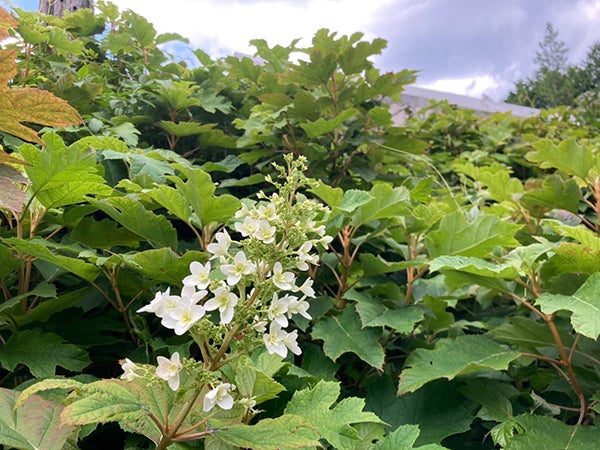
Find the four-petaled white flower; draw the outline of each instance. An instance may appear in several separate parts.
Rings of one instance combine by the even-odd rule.
[[[204,305],[204,309],[208,311],[219,309],[220,315],[220,324],[227,324],[231,322],[234,314],[234,308],[238,302],[238,296],[230,291],[228,287],[223,284],[214,291],[214,297],[208,300]]]
[[[179,374],[182,367],[180,360],[180,356],[178,352],[174,352],[170,359],[160,356],[157,357],[158,366],[155,373],[160,378],[168,382],[169,387],[175,392],[179,387],[180,381]]]
[[[296,264],[296,266],[299,270],[306,271],[310,268],[309,263],[315,265],[317,264],[319,259],[317,254],[311,254],[310,251],[312,249],[313,245],[311,241],[307,241],[298,249],[297,254],[298,258]]]
[[[292,290],[294,287],[295,275],[291,272],[283,272],[282,264],[280,262],[276,262],[273,267],[272,280],[276,287],[282,290]]]
[[[235,385],[228,383],[222,383],[206,393],[203,402],[203,410],[206,412],[210,411],[217,404],[222,410],[228,410],[232,408],[234,403],[234,400],[231,394],[232,391],[235,390]]]
[[[220,269],[227,277],[227,284],[231,286],[236,285],[241,279],[242,275],[249,275],[255,272],[256,268],[252,262],[248,261],[244,252],[240,250],[235,256],[232,264],[227,264],[221,265]]]
[[[212,254],[211,259],[217,258],[222,259],[226,258],[228,256],[229,248],[232,242],[230,237],[226,230],[216,233],[215,237],[216,243],[211,243],[207,245],[207,251]]]
[[[270,304],[267,313],[269,319],[278,323],[282,327],[288,327],[288,320],[285,314],[288,313],[288,308],[291,301],[294,297],[286,295],[281,298],[278,297],[277,293],[274,293]]]
[[[191,262],[189,267],[190,271],[190,275],[186,276],[182,281],[184,286],[193,286],[199,289],[206,289],[210,284],[210,277],[211,265],[210,260],[204,265],[197,261]]]
[[[288,311],[287,309],[288,318],[295,314],[299,314],[307,319],[312,319],[311,315],[307,312],[310,306],[308,302],[303,299],[298,299],[290,295],[291,299],[288,305]]]
[[[315,296],[315,292],[313,288],[312,289],[313,281],[311,278],[307,278],[302,285],[294,289],[294,292],[300,291],[301,292],[307,297],[314,298]]]
[[[133,379],[142,375],[143,369],[135,364],[130,359],[126,358],[121,363],[121,367],[124,373],[120,377],[120,378],[128,381],[132,381]]]
[[[137,310],[137,312],[150,312],[154,313],[157,317],[162,318],[170,311],[176,307],[179,302],[180,298],[179,296],[173,295],[170,294],[170,288],[167,288],[165,292],[157,292],[153,300],[147,305]]]
[[[257,214],[258,218],[266,220],[270,222],[274,222],[278,218],[277,214],[276,207],[274,203],[269,203],[266,205],[262,205],[257,208]]]
[[[235,225],[236,230],[241,233],[243,237],[253,236],[256,231],[259,227],[260,221],[250,216],[246,216],[242,222],[236,222]]]
[[[258,222],[258,226],[253,235],[257,239],[266,244],[274,243],[275,239],[276,227],[270,225],[268,221],[261,219]]]
[[[301,354],[301,350],[297,343],[297,329],[289,333],[285,332],[277,322],[272,321],[269,328],[269,333],[263,335],[263,341],[267,350],[271,354],[276,353],[282,357],[286,357],[289,349],[291,352],[297,355]]]
[[[183,297],[177,306],[177,307],[172,310],[162,319],[161,324],[167,328],[173,329],[176,335],[182,335],[186,332],[205,315],[205,308],[202,306],[195,303],[192,297]]]

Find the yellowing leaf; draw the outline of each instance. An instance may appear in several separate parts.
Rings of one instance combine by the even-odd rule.
[[[17,408],[15,404],[20,392],[8,389],[0,388],[0,446],[3,445],[7,448],[15,448],[31,450],[37,449],[54,450],[62,450],[67,440],[75,431],[75,427],[61,423],[60,416],[64,406],[43,399],[37,395],[33,395]]]
[[[35,130],[22,123],[27,122],[45,126],[58,127],[81,123],[82,120],[78,112],[65,101],[48,92],[35,88],[7,88],[7,83],[16,75],[16,65],[13,51],[1,50],[0,55],[0,130],[24,140],[42,144],[42,141]],[[0,14],[0,29],[2,22],[2,18]]]
[[[6,9],[0,7],[0,39],[3,39],[9,37],[8,29],[16,27],[18,24],[15,18],[11,15],[10,15]]]

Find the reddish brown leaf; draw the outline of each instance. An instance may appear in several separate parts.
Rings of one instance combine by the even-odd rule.
[[[81,123],[82,119],[77,111],[64,100],[56,97],[52,93],[35,88],[0,89],[0,130],[27,141],[42,143],[36,131],[22,124],[26,122],[47,126],[57,127]]]
[[[16,19],[11,15],[5,9],[0,7],[0,39],[5,39],[3,38],[9,37],[8,28],[14,28],[18,25]]]
[[[22,213],[23,206],[26,200],[27,194],[17,185],[11,180],[0,175],[0,208],[6,208],[18,214]]]
[[[15,62],[15,51],[10,51],[0,50],[0,87],[2,90],[17,73],[17,68]]]

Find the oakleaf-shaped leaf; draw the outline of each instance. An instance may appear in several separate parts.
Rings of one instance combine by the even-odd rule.
[[[597,339],[600,332],[600,272],[596,272],[589,277],[586,281],[573,295],[543,294],[536,300],[536,304],[540,305],[541,310],[546,314],[551,314],[560,310],[572,311],[571,322],[576,332],[593,339]]]
[[[190,136],[199,134],[210,131],[217,124],[202,124],[195,122],[180,122],[176,123],[171,121],[161,121],[160,124],[163,129],[168,133],[175,136],[180,137]]]
[[[476,167],[471,163],[460,163],[453,166],[459,172],[464,173],[488,188],[489,196],[494,200],[498,202],[514,200],[514,195],[524,192],[523,185],[519,179],[511,177],[508,169],[500,164],[495,164],[485,167]]]
[[[309,122],[299,125],[306,131],[308,138],[314,138],[331,132],[342,125],[347,120],[355,116],[357,112],[355,109],[349,109],[342,112],[333,119],[320,118],[313,122]]]
[[[43,144],[35,130],[23,124],[24,122],[53,127],[59,127],[81,123],[82,120],[78,112],[65,101],[48,92],[35,88],[9,88],[5,86],[16,73],[16,66],[14,58],[14,52],[10,51],[0,50],[0,130],[27,141]]]
[[[59,418],[64,406],[45,400],[37,395],[32,395],[16,409],[16,401],[21,392],[0,388],[0,444],[7,448],[13,448],[27,450],[63,450],[66,442],[75,431],[75,427],[63,424]]]
[[[509,364],[520,356],[519,352],[509,351],[486,336],[480,335],[465,335],[452,339],[440,339],[433,350],[423,349],[418,349],[412,352],[406,361],[405,367],[401,374],[398,389],[399,395],[415,391],[430,381],[442,378],[452,379],[459,375],[487,369],[502,370],[507,369]]]
[[[80,371],[92,363],[86,351],[74,345],[64,341],[61,337],[53,333],[43,333],[27,330],[21,330],[10,338],[0,352],[0,363],[4,368],[12,371],[19,363],[28,366],[32,374],[38,378],[54,376],[57,365],[72,371]]]
[[[87,195],[109,196],[113,191],[106,183],[100,173],[95,154],[86,147],[75,143],[67,147],[59,136],[55,133],[47,133],[44,137],[45,148],[39,148],[29,144],[22,145],[20,151],[22,156],[29,165],[25,166],[25,170],[31,182],[31,189],[34,196],[47,208],[69,205],[85,201]]]
[[[430,256],[435,257],[445,255],[456,255],[471,256],[483,258],[491,256],[491,251],[497,247],[515,248],[521,244],[513,237],[521,226],[505,222],[495,215],[480,215],[473,222],[468,222],[461,213],[457,211],[445,217],[440,223],[438,229],[428,234],[426,241]]]
[[[373,199],[357,208],[352,215],[352,220],[355,225],[362,225],[377,220],[400,217],[407,211],[410,200],[410,192],[404,187],[393,187],[387,184],[382,183],[374,185],[369,193]]]
[[[591,168],[598,167],[598,156],[594,156],[591,146],[582,145],[578,144],[574,138],[563,140],[558,144],[553,143],[550,139],[540,139],[532,144],[536,150],[525,155],[528,160],[539,164],[540,168],[554,168],[562,171],[569,175],[573,175],[585,180]]]
[[[316,339],[322,339],[324,342],[323,346],[325,354],[330,358],[335,361],[338,357],[347,352],[353,352],[364,361],[374,367],[381,369],[383,366],[385,354],[379,340],[381,336],[381,330],[373,327],[364,328],[353,305],[348,305],[342,313],[336,316],[331,316],[319,321],[313,328],[312,336]]]
[[[436,444],[431,444],[423,446],[414,447],[415,441],[418,439],[420,432],[418,425],[402,425],[388,435],[382,440],[377,442],[374,450],[410,450],[414,449],[419,450],[443,450],[447,448]]]
[[[368,293],[351,290],[346,293],[346,298],[352,300],[356,301],[356,308],[361,320],[363,327],[380,327],[385,326],[393,329],[398,333],[404,333],[406,334],[411,333],[417,323],[423,319],[424,315],[423,311],[415,307],[410,306],[393,309],[386,306],[382,300],[372,297]]]
[[[264,419],[253,425],[238,424],[219,427],[213,437],[237,448],[252,448],[264,450],[278,450],[284,448],[296,448],[301,449],[318,447],[320,436],[309,421],[297,415],[286,414],[274,419]],[[210,448],[232,448],[230,447],[219,447],[214,446]]]
[[[202,170],[197,168],[190,168],[179,165],[175,166],[184,174],[187,179],[185,181],[178,177],[173,176],[168,178],[175,183],[177,191],[186,199],[194,212],[200,220],[202,226],[206,226],[212,223],[222,224],[233,216],[240,206],[240,201],[234,196],[227,194],[218,196],[214,195],[216,188],[209,174]]]
[[[529,414],[523,414],[505,423],[512,427],[512,433],[507,433],[508,443],[502,447],[507,450],[530,450],[534,449],[561,450],[600,450],[600,428],[593,426],[584,427],[580,426],[571,426],[551,417]],[[495,427],[491,433],[494,438]]]
[[[371,423],[382,423],[381,419],[371,412],[362,412],[365,405],[364,399],[352,397],[346,398],[335,404],[340,394],[340,385],[336,382],[321,381],[313,387],[296,392],[286,407],[285,413],[303,417],[336,449],[342,450],[355,448],[360,441],[360,437],[356,429],[350,425],[366,422]]]

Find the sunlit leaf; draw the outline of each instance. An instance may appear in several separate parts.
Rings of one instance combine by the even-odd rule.
[[[334,448],[342,450],[347,449],[353,449],[360,440],[358,433],[351,425],[363,422],[382,423],[381,419],[371,412],[364,412],[365,401],[361,399],[352,397],[343,399],[338,402],[338,398],[340,394],[340,385],[336,382],[321,381],[313,387],[296,392],[285,408],[285,413],[297,415],[306,419]]]
[[[56,133],[49,133],[44,136],[45,148],[39,148],[29,144],[23,145],[20,150],[22,157],[29,165],[25,166],[25,170],[31,182],[31,189],[34,196],[47,208],[69,205],[83,202],[88,195],[101,196],[109,196],[113,191],[106,183],[100,172],[95,155],[88,147],[76,143],[67,147],[61,138]]]
[[[0,388],[0,444],[8,448],[14,448],[26,450],[64,450],[66,441],[77,431],[74,426],[63,424],[60,418],[63,406],[43,399],[37,395],[32,395],[16,409],[15,405],[20,392],[3,388]]]
[[[540,139],[532,144],[536,151],[527,153],[526,157],[530,162],[539,163],[540,168],[554,168],[562,171],[569,175],[573,175],[578,177],[582,180],[586,180],[589,170],[599,165],[598,156],[593,155],[592,148],[583,144],[578,144],[574,137],[560,141],[557,145],[549,139]]]
[[[592,339],[597,339],[600,334],[600,297],[598,294],[600,291],[600,273],[596,272],[590,276],[586,282],[571,296],[564,295],[543,293],[536,301],[543,313],[550,314],[560,310],[566,310],[572,312],[571,318],[571,322],[575,331]]]
[[[513,237],[522,226],[502,221],[499,217],[492,215],[480,215],[473,222],[468,222],[460,212],[455,212],[442,219],[437,230],[433,231],[427,235],[426,241],[430,256],[434,257],[446,255],[456,255],[471,256],[483,258],[491,256],[491,251],[498,247],[516,248],[520,243]]]

